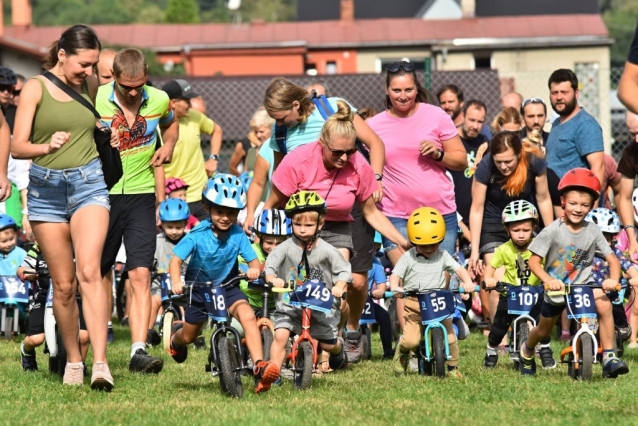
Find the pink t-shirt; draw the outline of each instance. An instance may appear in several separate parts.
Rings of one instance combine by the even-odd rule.
[[[272,183],[287,197],[301,190],[309,190],[317,192],[326,201],[328,208],[326,220],[330,221],[349,222],[353,221],[351,213],[355,201],[364,201],[371,197],[377,186],[373,170],[360,153],[353,154],[344,167],[330,171],[326,170],[322,157],[322,147],[319,141],[298,147],[285,156],[273,174]]]
[[[436,208],[442,215],[456,212],[453,183],[445,174],[446,170],[443,164],[420,154],[419,145],[422,140],[429,140],[442,150],[442,141],[451,139],[457,135],[457,130],[451,118],[439,107],[427,104],[420,103],[416,112],[408,118],[399,118],[392,116],[387,110],[366,121],[385,144],[385,164],[383,176],[384,197],[377,207],[389,217],[408,218],[413,211],[420,207],[426,206]]]

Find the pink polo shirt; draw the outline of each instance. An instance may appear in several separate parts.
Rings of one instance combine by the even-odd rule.
[[[298,147],[293,151],[287,154],[273,174],[272,183],[287,197],[301,190],[315,191],[326,201],[328,208],[326,220],[330,221],[349,222],[353,221],[351,213],[355,201],[361,202],[371,197],[377,186],[373,170],[361,154],[357,152],[351,156],[343,168],[329,171],[324,167],[321,144],[317,141]]]
[[[397,118],[385,111],[366,121],[385,144],[385,164],[383,176],[384,197],[378,205],[379,209],[389,217],[408,218],[413,211],[420,207],[426,206],[435,208],[443,215],[456,212],[453,183],[446,175],[446,170],[443,164],[420,154],[419,147],[422,140],[432,141],[437,147],[442,149],[442,141],[451,139],[457,135],[457,130],[451,118],[438,106],[420,103],[416,112],[408,118]]]

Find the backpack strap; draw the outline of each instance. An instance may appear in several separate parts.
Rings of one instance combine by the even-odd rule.
[[[310,97],[313,103],[314,103],[324,120],[326,120],[335,113],[334,109],[333,109],[325,95],[317,95],[316,91],[313,90]]]
[[[280,151],[284,155],[288,154],[287,153],[286,141],[287,137],[287,127],[284,125],[275,125],[275,140]]]

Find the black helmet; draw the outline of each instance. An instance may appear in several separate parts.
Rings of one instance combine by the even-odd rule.
[[[17,84],[17,79],[15,73],[10,68],[2,66],[0,66],[0,85],[13,85]]]

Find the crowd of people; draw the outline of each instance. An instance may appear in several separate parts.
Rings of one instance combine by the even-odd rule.
[[[263,274],[276,287],[319,279],[335,298],[327,313],[313,315],[311,333],[325,353],[316,367],[324,374],[361,361],[364,347],[360,321],[369,294],[381,300],[387,287],[394,292],[402,335],[393,349],[386,325],[381,330],[385,358],[392,358],[394,372],[402,375],[423,334],[418,299],[400,293],[447,288],[453,275],[468,294],[483,280],[488,290],[500,281],[516,285],[543,285],[555,291],[567,284],[597,282],[603,287],[594,291],[600,326],[604,378],[628,373],[628,365],[617,356],[612,336],[615,325],[625,332],[632,348],[637,347],[638,303],[628,322],[615,319],[607,292],[615,289],[623,272],[638,286],[635,178],[638,174],[638,144],[629,144],[618,164],[604,152],[602,127],[579,103],[579,83],[574,71],[559,68],[548,77],[548,93],[525,99],[515,91],[502,97],[502,110],[489,112],[481,99],[465,99],[462,88],[452,84],[441,87],[433,98],[419,82],[413,63],[399,61],[386,67],[385,110],[378,112],[330,95],[324,84],[302,87],[285,78],[274,78],[265,91],[263,105],[253,114],[245,140],[236,141],[227,174],[217,168],[224,130],[208,116],[202,99],[184,79],[172,80],[159,89],[149,84],[147,60],[139,49],[105,50],[92,28],[75,24],[53,42],[43,64],[46,73],[27,79],[0,66],[0,203],[0,249],[13,274],[31,285],[31,312],[20,356],[24,370],[37,370],[35,349],[43,343],[42,309],[52,285],[53,310],[67,355],[63,384],[83,385],[88,343],[92,349],[91,388],[109,391],[115,386],[107,358],[107,345],[112,341],[113,269],[116,262],[124,263],[122,277],[128,299],[124,318],[131,334],[130,372],[159,374],[164,360],[146,350],[160,342],[154,323],[161,308],[159,274],[168,274],[173,294],[183,293],[185,282],[225,283],[242,272],[251,281]],[[287,341],[301,330],[300,311],[283,295],[276,298],[271,359],[264,357],[256,317],[261,300],[240,284],[224,291],[229,314],[241,324],[254,369],[256,392],[265,392],[280,378]],[[560,322],[562,339],[571,337],[564,304],[545,295],[532,310],[538,322],[521,348],[521,374],[535,374],[536,345],[544,369],[557,366],[548,341],[555,322]],[[499,347],[513,319],[502,294],[483,290],[465,303],[482,305],[480,324],[488,337],[484,366],[496,367]],[[178,364],[187,360],[189,343],[205,347],[201,333],[209,318],[205,301],[193,291],[182,321],[174,323],[168,352]],[[124,175],[108,188],[94,134],[102,128],[110,129],[110,146],[119,150]],[[443,320],[450,348],[448,372],[459,377],[458,329],[450,318]],[[638,109],[629,108],[627,125],[638,142]],[[393,267],[389,279],[379,272],[378,249]],[[205,159],[200,146],[200,134],[211,135],[211,154]],[[556,117],[547,133],[548,109],[545,94]],[[34,244],[27,252],[18,247],[18,231],[22,242]],[[83,103],[74,101],[77,96],[94,106],[100,119]],[[467,253],[467,264],[459,263],[459,253]],[[634,50],[629,62],[638,63]]]

